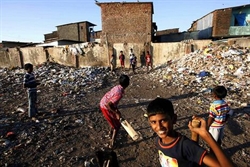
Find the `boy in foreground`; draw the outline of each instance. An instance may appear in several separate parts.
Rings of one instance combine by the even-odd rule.
[[[215,157],[208,153],[205,149],[200,146],[195,142],[182,135],[174,130],[173,126],[176,122],[177,116],[174,112],[173,105],[169,100],[162,98],[157,98],[150,103],[147,108],[148,119],[151,127],[158,136],[156,144],[158,149],[159,156],[160,162],[162,167],[170,167],[174,166],[183,167],[193,167],[198,166],[205,165],[213,167],[231,167],[233,166],[232,162],[228,159],[222,150],[207,130],[206,121],[202,119],[197,117],[192,118],[201,121],[201,126],[198,128],[194,128],[190,121],[188,126],[191,131],[197,133],[210,147],[215,153]]]
[[[114,87],[108,92],[104,95],[100,102],[100,108],[103,114],[103,115],[108,122],[111,127],[110,133],[111,139],[110,148],[113,148],[116,137],[121,125],[120,121],[121,115],[120,111],[118,110],[117,106],[119,102],[123,96],[125,92],[124,91],[129,85],[130,80],[128,76],[126,75],[121,75],[119,79],[119,85],[118,85]]]

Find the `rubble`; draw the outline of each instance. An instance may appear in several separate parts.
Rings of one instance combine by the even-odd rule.
[[[172,61],[170,65],[162,65],[157,67],[155,72],[150,74],[154,81],[159,81],[159,82],[169,86],[174,85],[184,89],[188,89],[198,93],[210,92],[212,88],[216,85],[223,85],[230,91],[226,99],[235,107],[241,107],[245,106],[249,102],[250,96],[249,97],[250,91],[249,87],[250,83],[250,48],[242,48],[238,46],[227,46],[224,44],[217,45],[215,44],[208,46],[202,50],[196,50],[195,52],[185,55],[178,60]]]
[[[46,63],[36,67],[34,71],[37,78],[41,84],[38,88],[38,107],[39,111],[38,118],[34,121],[27,117],[27,93],[22,87],[24,69],[0,69],[0,98],[1,102],[0,111],[0,166],[12,166],[39,166],[95,166],[93,154],[97,149],[104,150],[107,142],[105,137],[107,124],[100,112],[98,106],[99,101],[106,91],[116,83],[119,76],[122,72],[118,71],[116,75],[112,74],[108,67],[89,67],[81,68],[67,67],[53,63]],[[229,134],[239,133],[234,136],[236,141],[236,146],[229,142],[227,150],[233,158],[241,158],[237,161],[249,163],[250,148],[240,150],[241,145],[246,145],[245,141],[249,140],[247,128],[249,124],[249,108],[250,92],[248,88],[250,83],[250,55],[249,48],[243,48],[236,46],[228,46],[224,44],[211,44],[205,48],[186,55],[177,60],[171,60],[164,64],[156,67],[147,75],[145,67],[137,69],[136,75],[126,71],[130,75],[131,83],[127,90],[121,106],[122,112],[140,135],[140,141],[134,144],[124,132],[119,138],[124,140],[118,143],[125,146],[117,149],[119,157],[122,161],[123,166],[149,166],[157,166],[158,158],[154,152],[154,142],[146,120],[145,109],[149,101],[156,97],[166,97],[173,101],[179,118],[176,125],[179,130],[188,135],[188,129],[185,124],[193,114],[199,114],[205,117],[211,101],[210,93],[214,86],[220,84],[226,86],[229,92],[226,98],[232,109],[232,123],[227,125],[237,129]],[[231,136],[224,140],[231,141]],[[151,148],[150,150],[144,148]]]

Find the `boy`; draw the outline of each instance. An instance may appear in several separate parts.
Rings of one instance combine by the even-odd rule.
[[[205,140],[215,153],[215,157],[210,154],[208,154],[206,150],[198,145],[197,143],[191,140],[177,132],[173,128],[173,126],[176,122],[177,116],[174,112],[173,105],[169,100],[161,98],[157,98],[150,103],[147,108],[148,119],[152,129],[156,132],[158,136],[156,144],[157,145],[160,161],[162,167],[178,166],[179,167],[190,167],[199,166],[204,164],[208,166],[225,167],[231,167],[233,166],[231,162],[225,155],[221,149],[209,133],[206,128],[206,123],[203,119],[196,117],[192,118],[201,121],[201,126],[198,128],[194,128],[190,121],[188,126],[191,131],[196,133],[204,140]]]
[[[132,67],[133,68],[132,64],[133,66],[133,61],[135,56],[133,52],[133,51],[132,47],[130,50],[129,61],[130,59],[130,64],[129,69]],[[134,67],[135,67],[135,66],[134,65]]]
[[[121,68],[124,69],[125,69],[124,60],[125,62],[125,54],[124,56],[123,51],[120,51],[119,60],[120,60]]]
[[[223,86],[216,86],[212,91],[212,95],[215,100],[211,105],[209,111],[209,115],[208,119],[207,124],[209,131],[215,140],[220,145],[221,145],[221,141],[223,137],[224,126],[229,116],[230,106],[229,108],[228,104],[222,99],[226,97],[227,93],[227,91],[225,87]]]
[[[149,67],[150,65],[151,69],[153,69],[152,64],[152,60],[150,59],[152,59],[150,54],[148,50],[147,53],[145,57],[147,70],[147,74],[149,71]]]
[[[135,75],[135,70],[137,62],[137,58],[138,57],[134,56],[132,58],[132,63],[131,63],[133,72]]]
[[[24,65],[24,69],[25,69],[27,73],[24,76],[24,80],[23,84],[24,88],[27,88],[28,94],[29,109],[28,110],[28,117],[34,117],[37,113],[37,104],[36,106],[37,100],[37,91],[36,87],[41,83],[37,83],[37,82],[34,75],[33,70],[33,65],[29,63],[28,63]]]
[[[111,68],[111,72],[113,73],[115,68],[116,62],[114,54],[113,55],[112,53],[110,62]]]
[[[124,91],[129,85],[130,80],[128,76],[126,75],[121,75],[119,79],[119,85],[118,85],[114,87],[108,92],[104,95],[100,102],[100,108],[103,114],[103,115],[108,122],[111,127],[110,133],[109,134],[111,138],[110,148],[113,148],[116,137],[121,125],[120,121],[119,121],[121,117],[121,114],[117,107],[119,102],[123,96],[124,95]]]

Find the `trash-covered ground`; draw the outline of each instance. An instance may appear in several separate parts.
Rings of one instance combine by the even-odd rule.
[[[23,69],[0,69],[0,98],[1,102],[0,109],[0,166],[98,166],[94,156],[95,152],[99,150],[107,150],[108,137],[106,138],[109,127],[99,110],[98,105],[101,98],[110,88],[117,84],[118,77],[122,73],[128,74],[131,79],[131,84],[126,90],[126,94],[119,104],[122,114],[140,135],[140,140],[133,141],[122,127],[118,139],[118,145],[115,150],[120,166],[147,167],[159,166],[158,158],[154,145],[155,135],[149,127],[147,120],[143,115],[148,103],[157,96],[170,98],[173,102],[178,118],[175,128],[180,132],[189,136],[191,135],[188,129],[187,124],[193,114],[206,118],[209,106],[212,101],[210,94],[211,88],[218,84],[224,84],[228,89],[228,94],[226,98],[234,112],[225,129],[225,136],[222,147],[228,156],[231,157],[236,166],[247,167],[250,163],[250,141],[249,128],[250,107],[249,103],[250,97],[250,92],[248,88],[250,83],[250,54],[248,49],[235,46],[230,47],[224,44],[211,45],[202,50],[198,50],[177,60],[170,61],[166,64],[156,67],[148,75],[145,68],[137,68],[137,74],[133,74],[128,69],[124,72],[118,69],[116,74],[111,74],[108,68],[100,67],[93,67],[76,69],[52,63],[41,65],[35,68],[36,77],[41,83],[38,89],[38,104],[39,114],[36,121],[27,117],[27,92],[21,87],[24,73]],[[207,148],[207,145],[200,140],[200,144]]]

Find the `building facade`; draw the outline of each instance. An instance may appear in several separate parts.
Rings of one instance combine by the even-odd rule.
[[[55,31],[49,34],[44,34],[45,40],[45,42],[50,42],[58,40],[68,40],[80,42],[90,42],[94,41],[95,37],[94,26],[96,26],[96,25],[87,21],[83,21],[85,22],[79,22],[66,24],[57,26],[57,31]]]
[[[249,36],[250,34],[250,5],[242,5],[244,6],[239,6],[235,7],[220,9],[214,11],[195,21],[193,23],[188,31],[190,32],[194,31],[198,31],[198,39],[207,39],[209,38],[216,39],[234,37],[245,36]]]
[[[112,2],[110,3],[96,3],[101,9],[102,26],[101,41],[107,43],[113,44],[114,43],[146,43],[151,42],[154,34],[152,18],[153,12],[153,2]]]

